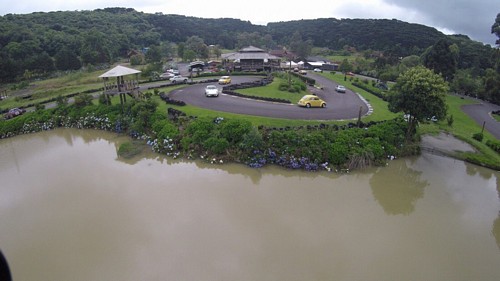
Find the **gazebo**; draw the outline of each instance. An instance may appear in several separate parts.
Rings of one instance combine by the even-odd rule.
[[[135,98],[138,98],[140,94],[138,83],[138,75],[141,71],[119,65],[99,76],[99,78],[103,78],[104,84],[104,89],[103,94],[107,95],[111,95],[120,94],[120,100],[122,103],[126,101],[126,95],[129,95]],[[129,76],[134,74],[133,79],[125,79],[125,76]],[[111,80],[112,77],[116,77],[116,81]]]

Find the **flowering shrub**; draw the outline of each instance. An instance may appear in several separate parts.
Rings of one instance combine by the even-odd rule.
[[[53,129],[59,127],[87,129],[96,129],[128,134],[135,140],[149,145],[153,151],[176,158],[182,155],[191,159],[197,156],[212,163],[222,163],[227,160],[245,163],[250,167],[259,168],[269,164],[281,166],[290,169],[300,169],[308,171],[327,170],[348,170],[354,168],[360,168],[370,165],[378,165],[401,154],[405,148],[404,139],[407,123],[401,119],[379,122],[339,125],[320,124],[295,127],[273,128],[261,126],[257,128],[245,119],[205,118],[175,118],[172,114],[160,113],[156,109],[157,104],[146,101],[142,102],[132,101],[121,106],[107,105],[95,105],[80,107],[62,105],[57,108],[30,112],[10,120],[0,120],[0,138]],[[130,152],[132,148],[125,145],[122,150]],[[175,116],[181,116],[185,113],[178,111]]]

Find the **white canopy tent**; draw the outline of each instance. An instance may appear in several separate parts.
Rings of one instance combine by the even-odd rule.
[[[119,65],[101,75],[98,77],[103,78],[116,77],[125,76],[133,74],[141,73],[141,71],[126,67]]]

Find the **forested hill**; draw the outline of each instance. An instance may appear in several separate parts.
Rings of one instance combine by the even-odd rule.
[[[323,47],[327,47],[331,49],[342,49],[345,45],[354,46],[358,49],[363,50],[369,49],[376,50],[391,50],[400,52],[400,55],[416,54],[421,50],[427,48],[446,36],[442,33],[433,28],[417,24],[412,24],[396,20],[356,19],[339,19],[325,19],[305,20],[273,23],[269,23],[267,27],[273,38],[279,42],[284,41],[295,31],[299,31],[304,39],[311,39],[314,46]]]
[[[323,19],[270,23],[266,26],[257,25],[236,19],[206,19],[176,15],[148,14],[125,8],[107,8],[90,11],[74,11],[22,14],[10,14],[0,17],[0,81],[7,81],[29,72],[42,72],[80,68],[82,64],[95,64],[111,62],[120,57],[126,56],[129,50],[167,43],[181,43],[193,36],[201,37],[206,45],[218,45],[222,48],[233,49],[250,44],[267,49],[283,46],[292,46],[297,37],[297,30],[302,41],[310,40],[314,46],[340,49],[347,45],[360,50],[368,49],[390,52],[394,55],[403,56],[411,54],[421,54],[425,49],[446,36],[435,29],[417,24],[411,24],[396,20]],[[466,38],[461,38],[462,42],[473,42]]]

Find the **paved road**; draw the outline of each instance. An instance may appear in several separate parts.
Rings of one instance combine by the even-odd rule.
[[[477,100],[481,103],[477,104],[466,105],[462,106],[462,110],[477,122],[481,126],[485,122],[485,129],[498,139],[500,139],[500,122],[498,122],[489,114],[493,111],[500,110],[500,106],[496,105],[483,101]],[[471,132],[472,134],[477,132]]]
[[[200,84],[173,91],[168,95],[173,99],[180,100],[192,105],[213,110],[249,115],[279,118],[305,120],[330,120],[353,119],[358,118],[360,107],[364,116],[368,111],[368,106],[358,95],[349,90],[344,94],[337,93],[334,89],[337,84],[319,75],[313,73],[309,73],[319,84],[323,86],[323,91],[312,87],[310,89],[327,103],[327,108],[303,108],[295,105],[266,102],[243,98],[222,94],[217,98],[206,98],[204,95],[204,89],[207,84]],[[232,83],[239,83],[253,81],[262,78],[258,77],[246,77],[232,76]],[[223,87],[219,85],[220,90]]]

